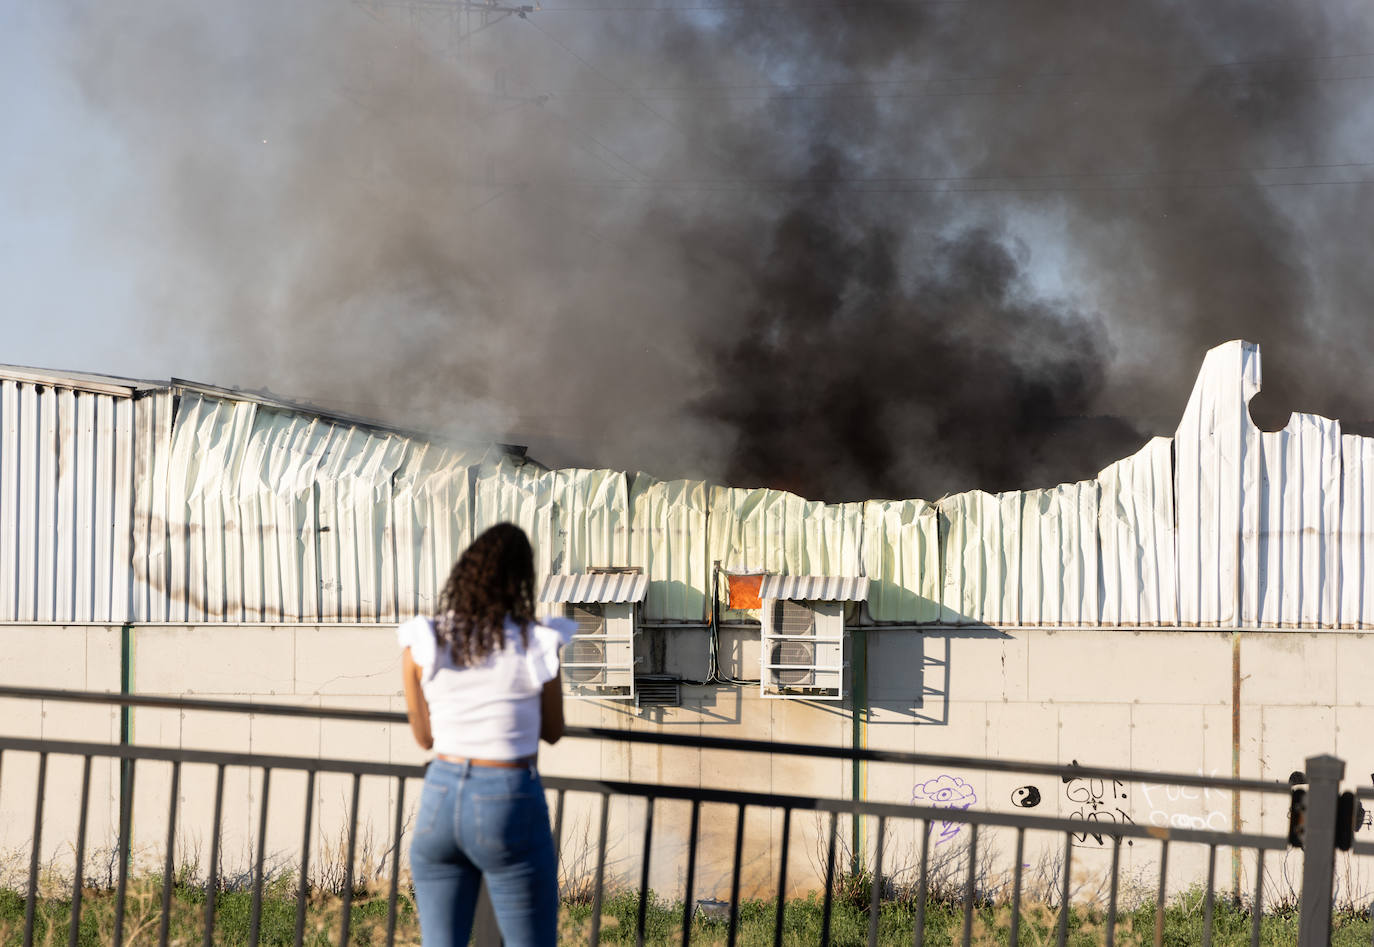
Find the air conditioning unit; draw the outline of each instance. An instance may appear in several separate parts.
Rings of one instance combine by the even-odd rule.
[[[761,692],[764,697],[787,697],[817,700],[838,700],[844,698],[844,603],[866,599],[868,582],[863,578],[766,576],[760,585],[761,657]]]
[[[638,572],[618,571],[549,576],[541,592],[540,601],[555,607],[578,624],[577,631],[562,653],[562,674],[566,696],[578,698],[609,699],[634,699],[635,642],[637,605],[647,590],[647,580]]]

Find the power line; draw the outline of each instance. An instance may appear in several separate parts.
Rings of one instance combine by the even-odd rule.
[[[535,5],[533,13],[610,12],[627,13],[727,12],[737,10],[771,9],[840,8],[844,9],[898,7],[988,6],[1006,0],[791,0],[785,3],[778,0],[760,0],[753,2],[694,3],[677,6],[662,6],[619,4],[602,4],[551,6]]]
[[[1239,188],[1287,188],[1374,184],[1374,178],[1333,178],[1290,181],[1263,181],[1250,178],[1215,181],[1111,181],[1107,178],[1175,178],[1203,175],[1260,174],[1282,172],[1374,168],[1374,162],[1338,162],[1322,164],[1282,165],[1246,168],[1242,167],[1177,171],[1119,171],[1016,175],[966,175],[882,177],[658,179],[645,182],[613,182],[571,179],[535,182],[529,186],[544,186],[703,192],[739,193],[756,190],[803,190],[843,186],[848,194],[879,193],[921,193],[925,194],[1199,190]],[[1016,182],[1007,186],[998,182]]]
[[[1080,94],[1087,91],[1135,94],[1162,89],[1185,89],[1197,86],[1197,79],[1159,83],[1155,85],[1116,89],[1099,85],[1028,86],[1024,83],[1079,77],[1105,78],[1111,75],[1076,72],[1059,72],[920,79],[850,80],[780,84],[752,83],[736,85],[721,84],[656,88],[633,90],[640,97],[671,101],[690,99],[722,101],[842,101],[846,99],[880,100]],[[850,95],[824,94],[832,90],[966,83],[976,82],[1015,83],[1010,86],[985,89],[935,89],[927,91],[906,91],[857,93]],[[1285,76],[1282,81],[1304,84],[1365,80],[1374,78],[1374,73],[1362,72],[1353,74]],[[1276,76],[1253,75],[1221,79],[1219,84],[1228,87],[1255,85],[1276,81]],[[595,90],[564,89],[554,95],[582,100],[616,98],[616,94]],[[1219,65],[1200,67],[1199,73],[1227,67]],[[1367,59],[1374,54],[1361,54]]]
[[[585,68],[629,97],[651,114],[687,138],[687,132],[668,117],[646,102],[626,86],[608,75],[566,44],[531,20],[526,20],[535,30]]]
[[[1024,73],[995,73],[943,76],[913,76],[884,79],[846,79],[783,83],[773,82],[729,83],[709,83],[641,88],[633,90],[640,94],[721,90],[750,89],[768,90],[802,88],[827,88],[859,86],[925,84],[988,81],[1025,81],[1083,76],[1099,77],[1112,74],[1127,75],[1153,72],[1146,69],[1122,69],[1106,72],[1096,72],[1089,70],[1063,70]],[[1330,62],[1374,58],[1374,51],[1306,57],[1277,57],[1237,60],[1227,60],[1200,64],[1196,67],[1199,72],[1252,66],[1320,62]]]

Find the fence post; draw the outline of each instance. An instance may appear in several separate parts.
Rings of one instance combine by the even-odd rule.
[[[1308,757],[1305,763],[1308,785],[1303,843],[1304,857],[1299,934],[1299,947],[1326,947],[1330,942],[1337,812],[1340,780],[1344,777],[1345,761],[1330,755]]]

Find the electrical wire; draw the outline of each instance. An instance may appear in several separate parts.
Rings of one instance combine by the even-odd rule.
[[[989,0],[784,0],[759,0],[752,2],[698,3],[656,6],[625,4],[598,4],[555,6],[536,5],[530,14],[600,12],[639,13],[728,12],[738,10],[773,9],[795,10],[808,8],[849,9],[896,7],[918,8],[923,7],[968,7],[993,5]]]
[[[868,194],[919,194],[928,195],[1109,192],[1190,191],[1202,190],[1294,188],[1374,184],[1374,177],[1332,178],[1286,181],[1267,181],[1235,175],[1252,175],[1290,171],[1374,168],[1374,162],[1343,162],[1337,163],[1245,168],[1211,171],[1121,171],[1010,175],[965,175],[886,177],[655,179],[640,182],[581,179],[548,179],[523,183],[521,187],[644,190],[686,193],[745,193],[757,191],[802,191],[823,188],[843,188],[847,197]],[[1164,180],[1116,183],[1105,178],[1153,178],[1170,179],[1195,175],[1220,175],[1233,175],[1229,180],[1203,181]]]
[[[713,83],[649,87],[631,90],[642,95],[679,92],[690,93],[701,91],[758,89],[765,90],[900,85],[927,85],[940,83],[997,82],[1017,82],[1078,77],[1100,78],[1104,76],[1145,74],[1153,71],[1145,69],[1123,69],[1106,72],[1085,70],[1059,70],[1046,72],[990,73],[968,75],[901,77],[882,79],[848,79],[793,82]],[[1258,66],[1316,62],[1330,62],[1374,58],[1374,51],[1306,57],[1278,57],[1238,60],[1225,60],[1201,64],[1194,68],[1199,72]],[[560,94],[599,94],[594,90],[564,89]],[[1098,85],[1078,88],[1082,91],[1101,89]]]

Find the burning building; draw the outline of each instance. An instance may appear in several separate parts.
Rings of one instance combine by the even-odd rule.
[[[1374,439],[1342,434],[1340,421],[1297,414],[1277,433],[1257,429],[1247,409],[1261,382],[1259,348],[1233,341],[1208,352],[1174,437],[1156,438],[1088,480],[1041,489],[829,504],[782,492],[597,469],[546,469],[512,446],[457,443],[263,397],[184,382],[154,383],[18,369],[0,370],[0,612],[8,653],[0,674],[9,683],[401,709],[393,625],[430,608],[455,555],[482,529],[505,520],[524,527],[535,546],[542,608],[576,616],[583,632],[563,656],[571,722],[728,736],[1284,778],[1308,752],[1337,751],[1359,772],[1374,769],[1365,732],[1372,719],[1362,678],[1374,654],[1374,545]],[[713,752],[603,747],[593,754],[564,744],[543,750],[543,766],[554,772],[909,801],[943,778],[971,805],[997,806],[1032,795],[1005,777],[761,756],[756,767],[718,767]],[[347,724],[319,721],[304,729],[193,723],[174,712],[138,710],[119,738],[143,743],[233,743],[260,752],[327,752]],[[1238,799],[1152,799],[1147,790],[1119,809],[1122,820],[1268,827],[1286,814]],[[377,732],[348,742],[348,752],[398,760],[419,758],[403,733]],[[46,735],[93,725],[88,716],[52,709],[32,725]],[[244,775],[225,823],[245,832],[255,790]],[[21,813],[22,784],[6,762],[3,812]],[[1047,783],[1033,797],[1065,814],[1079,804]],[[747,845],[764,852],[777,844],[777,825],[752,826]],[[673,858],[662,858],[654,888],[673,890]],[[772,869],[764,858],[746,885],[766,889]],[[796,847],[796,884],[806,883],[805,846]],[[622,810],[612,816],[629,826],[644,813]]]

